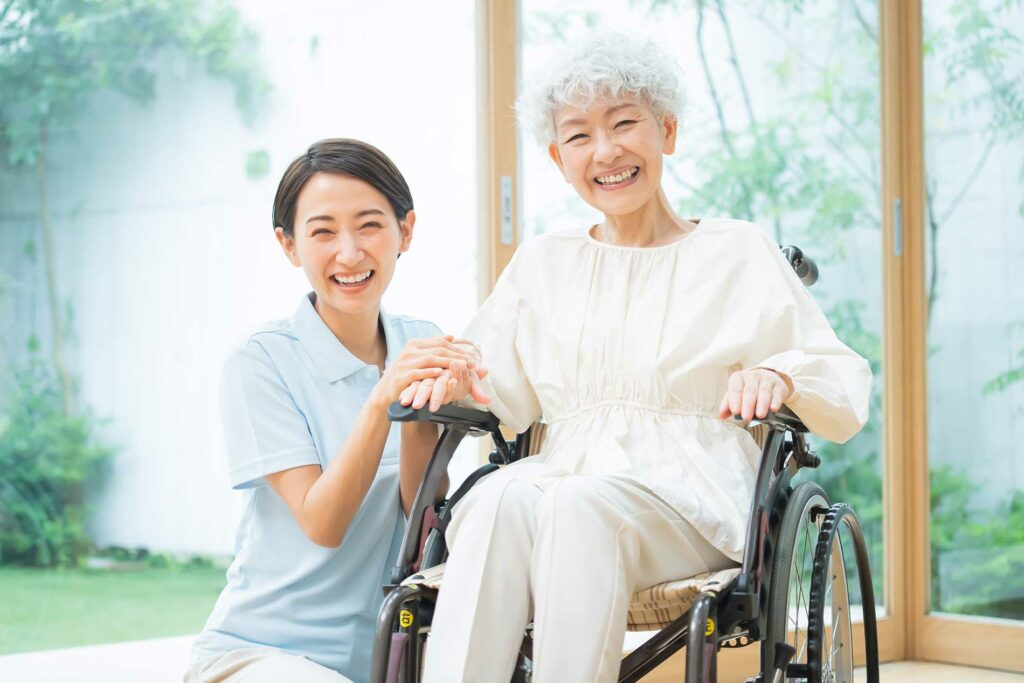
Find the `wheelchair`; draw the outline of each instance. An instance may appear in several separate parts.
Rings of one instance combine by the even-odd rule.
[[[661,584],[634,593],[630,604],[628,630],[656,632],[621,661],[619,682],[636,682],[681,649],[685,648],[685,683],[715,683],[720,649],[760,646],[760,671],[747,678],[747,683],[854,683],[854,637],[850,590],[853,577],[860,590],[867,683],[879,682],[876,612],[867,549],[860,523],[850,505],[831,502],[825,491],[813,481],[792,482],[798,470],[820,466],[820,458],[807,447],[806,429],[797,416],[785,408],[745,426],[762,451],[749,512],[742,565]],[[478,481],[503,466],[539,452],[545,426],[541,422],[507,442],[494,415],[450,404],[434,412],[393,404],[388,411],[392,421],[429,421],[444,427],[416,496],[396,566],[392,569],[377,622],[370,683],[418,683],[426,640],[447,554],[444,538],[454,507]],[[491,435],[495,446],[488,463],[474,471],[447,501],[435,502],[445,471],[459,443],[467,435]],[[511,683],[531,682],[531,628],[527,626]],[[816,266],[795,247],[783,247],[783,252],[806,285],[817,279]],[[852,547],[854,567],[848,567],[848,550]]]

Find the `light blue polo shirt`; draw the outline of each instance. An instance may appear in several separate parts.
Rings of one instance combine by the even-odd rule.
[[[270,646],[297,653],[339,672],[358,683],[368,678],[375,622],[382,599],[382,585],[396,557],[404,528],[398,481],[400,427],[392,424],[378,472],[339,549],[318,546],[306,537],[284,502],[266,483],[265,475],[303,465],[327,467],[345,440],[379,376],[378,368],[356,358],[340,343],[314,310],[310,295],[305,296],[291,318],[266,324],[226,359],[221,391],[221,406],[232,487],[245,490],[246,500],[236,539],[235,558],[227,573],[227,583],[204,629],[193,644],[192,661],[245,647]],[[389,316],[380,311],[387,344],[387,364],[393,363],[408,340],[441,334],[437,326],[425,321]]]

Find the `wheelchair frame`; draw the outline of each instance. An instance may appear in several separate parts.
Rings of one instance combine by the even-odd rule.
[[[723,647],[741,647],[761,642],[761,672],[747,680],[753,683],[772,683],[792,679],[821,683],[821,671],[811,652],[822,645],[812,641],[811,622],[808,626],[807,663],[789,663],[796,651],[787,642],[767,642],[769,610],[771,603],[771,560],[776,552],[793,552],[778,546],[779,528],[793,490],[792,477],[803,467],[817,467],[821,460],[807,448],[804,424],[786,408],[759,422],[769,426],[755,483],[740,574],[721,591],[700,593],[687,613],[659,631],[621,661],[619,683],[638,681],[683,647],[687,647],[685,683],[714,683],[717,679],[717,652]],[[370,683],[414,683],[419,680],[421,627],[430,620],[436,590],[400,583],[422,568],[432,567],[444,560],[443,534],[454,506],[479,479],[529,452],[529,433],[519,435],[514,443],[505,442],[496,417],[486,412],[449,405],[434,413],[404,407],[396,403],[388,411],[392,421],[431,421],[444,427],[417,493],[397,564],[393,569],[378,618]],[[853,543],[862,599],[868,683],[879,682],[875,605],[866,545],[857,517],[849,507],[840,503],[820,512],[824,520],[815,549],[815,572],[822,552],[830,552],[841,522],[845,524]],[[490,463],[476,470],[450,499],[435,506],[436,493],[457,446],[467,434],[491,434],[496,447]],[[812,579],[810,611],[823,609],[814,599],[815,584]],[[817,622],[813,627],[824,633],[825,625]],[[517,680],[527,680],[517,666]]]

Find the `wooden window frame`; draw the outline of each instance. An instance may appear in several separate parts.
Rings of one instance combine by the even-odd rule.
[[[1024,671],[1024,658],[1018,653],[1024,640],[1024,623],[929,613],[929,512],[927,434],[923,101],[921,0],[879,0],[883,203],[882,256],[884,343],[883,356],[884,466],[883,489],[885,547],[884,572],[885,615],[878,620],[881,661],[924,660]],[[521,236],[518,144],[513,107],[520,61],[518,51],[519,16],[517,0],[477,0],[478,49],[480,246],[479,293],[484,298],[511,257]],[[741,679],[757,667],[757,647],[723,652],[720,671],[723,680]],[[677,654],[651,675],[651,681],[679,679],[683,659]],[[895,253],[897,213],[902,213],[902,254]],[[502,212],[505,208],[505,238],[511,213],[513,245],[502,242]],[[512,198],[502,197],[502,178],[511,179]]]

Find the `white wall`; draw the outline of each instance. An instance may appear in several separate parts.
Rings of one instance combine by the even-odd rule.
[[[274,191],[285,166],[317,139],[338,136],[362,138],[382,148],[406,174],[419,214],[413,248],[402,260],[384,305],[391,311],[425,317],[458,333],[476,307],[476,209],[475,56],[473,2],[427,3],[299,0],[291,3],[247,2],[239,10],[261,36],[261,55],[274,90],[260,118],[251,129],[241,124],[230,87],[207,77],[201,68],[169,56],[160,76],[157,101],[143,108],[111,93],[94,98],[76,130],[56,134],[51,169],[62,293],[73,303],[75,315],[72,355],[81,383],[81,400],[111,420],[108,434],[121,447],[107,484],[92,496],[98,505],[92,526],[98,543],[187,552],[231,553],[240,496],[229,489],[216,399],[222,358],[246,331],[266,320],[290,315],[308,286],[300,270],[291,267],[278,250],[270,220]],[[42,271],[21,259],[14,248],[36,215],[29,177],[24,186],[0,188],[5,203],[21,209],[4,213],[1,236],[8,272],[17,272],[18,297]],[[8,304],[24,335],[34,322],[45,335],[49,325],[38,286],[33,301]],[[255,181],[245,177],[246,154],[262,148],[270,152],[271,172]]]

